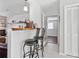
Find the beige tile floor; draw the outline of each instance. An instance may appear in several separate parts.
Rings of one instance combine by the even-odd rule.
[[[59,55],[58,48],[57,44],[48,43],[44,50],[45,50],[44,53],[44,58],[72,58],[69,56],[63,56]],[[41,54],[41,53],[40,52],[40,54]]]
[[[53,37],[49,37],[47,38],[48,40],[48,44],[45,46],[44,51],[44,58],[73,58],[69,56],[65,56],[59,55],[59,50],[58,52],[59,48],[58,50],[57,38]],[[41,58],[41,52],[39,52],[40,56]]]

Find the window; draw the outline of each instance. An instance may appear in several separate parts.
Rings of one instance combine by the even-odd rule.
[[[52,23],[48,23],[48,29],[54,29],[54,24]]]
[[[58,17],[48,17],[47,22],[47,28],[50,29],[54,29],[54,27],[55,23],[54,25],[55,21],[59,20],[56,18]]]

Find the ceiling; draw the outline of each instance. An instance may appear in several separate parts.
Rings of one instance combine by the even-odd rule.
[[[0,14],[7,15],[14,15],[20,13],[24,13],[23,8],[24,5],[24,1],[22,0],[0,0]]]
[[[35,0],[42,6],[44,6],[51,3],[52,2],[56,2],[58,0]]]
[[[47,16],[54,15],[58,15],[58,9],[59,11],[58,6],[58,4],[59,0],[36,0],[39,4],[41,7],[43,11],[46,15]]]
[[[23,8],[24,4],[24,0],[0,0],[0,15],[12,15],[23,14],[24,13]],[[49,12],[50,15],[51,11],[57,12],[58,8],[57,10],[57,0],[35,0],[40,6],[45,13],[48,14]],[[47,11],[48,13],[46,13]]]

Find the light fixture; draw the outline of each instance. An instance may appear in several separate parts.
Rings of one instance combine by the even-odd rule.
[[[27,12],[28,11],[27,0],[25,0],[24,11]]]
[[[28,12],[26,11],[28,11],[28,7],[26,6],[24,6],[24,11]]]

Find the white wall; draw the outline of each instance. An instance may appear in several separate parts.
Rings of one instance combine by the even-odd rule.
[[[46,16],[59,15],[59,13],[58,9],[59,11],[58,6],[58,1],[56,0],[52,2],[51,2],[48,4],[44,6],[42,7],[44,8],[42,8],[46,15]]]
[[[38,3],[34,0],[29,0],[30,6],[29,5],[30,9],[30,20],[34,21],[33,22],[38,24],[38,27],[41,27],[41,9],[39,4],[38,6]],[[23,13],[25,14],[21,13],[23,14],[18,14],[17,16],[17,14],[13,16],[10,16],[8,22],[12,23],[10,22],[13,20],[17,21],[21,20],[25,20],[25,17],[27,20],[29,16],[28,15],[28,14]]]
[[[17,0],[18,1],[14,0],[0,0],[0,15],[7,16],[12,16],[18,14],[23,14],[24,13],[23,8],[24,4],[24,0],[19,0],[21,1]]]
[[[38,27],[41,27],[41,10],[40,5],[35,1],[37,0],[29,0],[30,2],[30,20],[34,20],[33,21],[38,24]]]
[[[60,52],[61,54],[64,53],[64,6],[72,4],[79,3],[79,0],[60,0]]]
[[[16,21],[28,19],[28,15],[26,14],[21,14],[17,15],[8,17],[9,20],[8,21],[10,24],[12,21],[12,20]]]
[[[41,7],[46,16],[54,15],[58,15],[59,14],[58,9],[59,6],[58,5],[59,1],[58,3],[59,0],[49,0],[51,1],[47,0],[37,0],[38,3]]]

